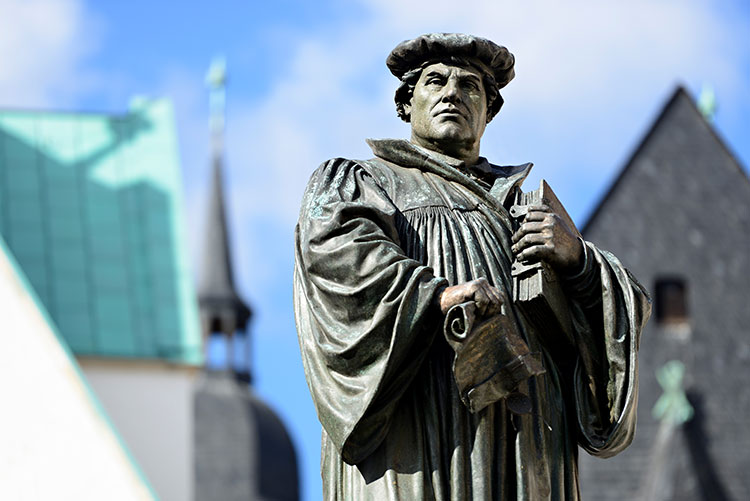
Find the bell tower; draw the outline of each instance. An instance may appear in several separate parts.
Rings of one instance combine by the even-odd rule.
[[[223,172],[225,113],[226,66],[224,58],[217,58],[211,64],[206,79],[209,90],[211,150],[212,176],[205,223],[203,249],[198,295],[199,307],[204,346],[206,350],[212,338],[218,336],[222,337],[227,348],[227,360],[226,367],[235,374],[238,379],[249,382],[251,378],[249,356],[247,356],[249,343],[247,327],[251,314],[250,308],[237,293],[234,281],[225,206],[225,197],[223,189]],[[244,335],[245,358],[242,364],[238,366],[234,351],[237,334]]]

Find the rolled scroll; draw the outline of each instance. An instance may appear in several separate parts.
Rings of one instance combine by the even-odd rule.
[[[530,352],[528,346],[521,336],[515,319],[503,309],[501,313],[487,319],[479,319],[476,315],[476,306],[474,302],[467,302],[453,307],[448,311],[444,323],[444,336],[455,352],[453,368],[454,376],[462,402],[474,413],[501,399],[517,395],[516,390],[521,383],[531,377],[545,373],[539,354]]]

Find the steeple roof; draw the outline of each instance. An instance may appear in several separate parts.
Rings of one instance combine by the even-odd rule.
[[[201,273],[198,291],[199,306],[205,333],[220,332],[230,335],[239,330],[245,330],[252,311],[240,297],[235,288],[225,208],[225,199],[223,189],[223,175],[222,160],[220,154],[215,154],[212,167],[212,183],[205,224]]]

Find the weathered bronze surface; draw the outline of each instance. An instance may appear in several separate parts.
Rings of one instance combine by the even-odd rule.
[[[556,270],[545,261],[522,262],[517,259],[512,263],[511,272],[513,279],[513,301],[525,310],[533,320],[538,331],[549,349],[562,352],[574,348],[575,344],[574,328],[561,278]],[[539,189],[524,193],[518,190],[516,194],[515,203],[510,209],[510,213],[520,224],[535,205],[547,205],[556,216],[562,220],[577,237],[581,236],[567,212],[545,180],[541,180]]]
[[[456,354],[453,368],[456,385],[462,400],[472,413],[478,412],[491,404],[516,392],[520,384],[529,378],[544,373],[544,369],[538,353],[531,353],[527,345],[520,334],[519,328],[513,316],[508,314],[507,309],[487,319],[479,321],[476,317],[476,304],[472,301],[451,307],[446,316],[444,332],[447,341]]]
[[[513,57],[505,48],[475,36],[433,33],[398,45],[387,59],[388,68],[402,81],[395,95],[398,114],[412,126],[411,140],[368,140],[375,157],[369,160],[333,159],[322,164],[312,176],[305,194],[296,231],[295,314],[306,377],[323,429],[321,470],[326,500],[578,499],[577,446],[593,454],[607,457],[624,449],[633,438],[637,397],[637,349],[640,332],[650,313],[649,297],[614,256],[581,239],[573,223],[542,194],[525,198],[519,188],[532,165],[496,166],[478,155],[483,129],[503,105],[499,90],[513,78]],[[559,288],[554,298],[540,283],[525,292],[527,298],[540,294],[557,322],[546,321],[514,291],[513,265],[547,271]]]

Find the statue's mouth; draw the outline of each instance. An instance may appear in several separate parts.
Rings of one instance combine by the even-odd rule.
[[[461,112],[458,108],[451,108],[447,109],[444,109],[437,112],[435,116],[448,117],[446,118],[455,117],[460,117],[466,119],[465,114]]]

